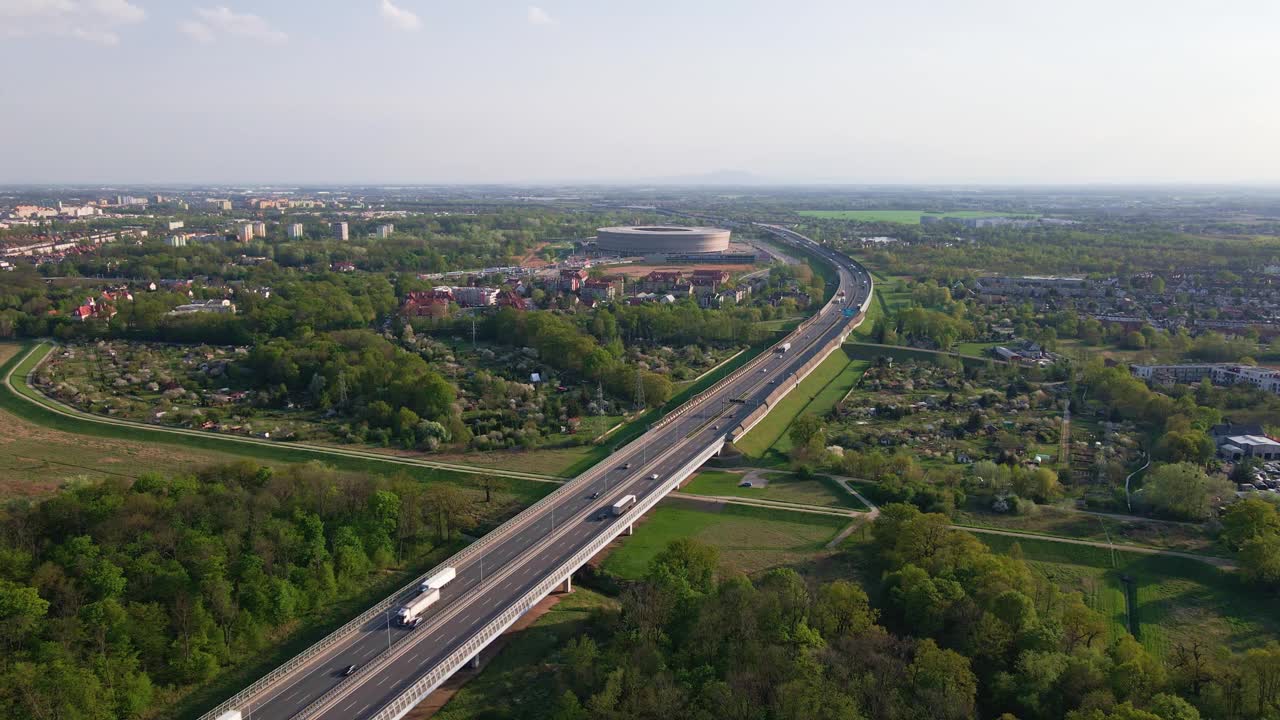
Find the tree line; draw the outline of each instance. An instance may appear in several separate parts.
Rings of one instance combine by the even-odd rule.
[[[0,717],[100,720],[172,716],[173,703],[232,669],[253,663],[337,601],[353,598],[395,573],[416,567],[437,548],[488,514],[477,495],[445,482],[424,484],[403,475],[389,478],[341,473],[318,464],[296,465],[279,470],[244,462],[167,476],[147,473],[131,483],[121,478],[75,485],[42,502],[11,501],[0,515]]]

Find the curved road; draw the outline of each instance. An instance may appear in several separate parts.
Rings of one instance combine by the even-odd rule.
[[[760,356],[663,420],[656,428],[489,535],[484,548],[454,564],[458,576],[442,589],[440,600],[424,612],[424,620],[417,629],[402,629],[389,621],[395,606],[416,594],[409,590],[379,613],[307,657],[306,652],[267,684],[229,706],[256,720],[286,720],[298,717],[340,719],[399,716],[378,711],[407,691],[421,677],[441,664],[538,586],[547,583],[572,558],[593,545],[613,538],[629,529],[630,517],[614,518],[606,511],[621,497],[634,494],[642,505],[667,494],[692,470],[686,466],[718,448],[732,431],[783,384],[792,384],[805,365],[823,356],[861,320],[853,317],[872,289],[871,279],[860,265],[786,230],[771,228],[783,241],[806,245],[837,267],[844,297],[835,297],[811,323],[789,336],[790,350]],[[343,671],[353,665],[358,669],[348,678]]]

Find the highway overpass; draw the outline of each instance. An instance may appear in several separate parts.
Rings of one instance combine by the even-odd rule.
[[[427,573],[424,578],[445,567],[456,567],[457,577],[442,588],[440,600],[427,609],[419,626],[406,629],[391,621],[396,609],[417,593],[419,578],[203,716],[201,720],[240,716],[254,720],[288,720],[298,718],[393,720],[403,716],[538,602],[557,588],[570,589],[571,575],[621,534],[630,534],[633,523],[731,441],[742,436],[839,345],[862,320],[872,296],[873,279],[858,263],[781,226],[761,225],[782,242],[803,247],[832,263],[839,272],[839,286],[833,299],[779,343],[656,423],[648,432]],[[637,498],[626,513],[616,519],[607,511],[626,494]]]

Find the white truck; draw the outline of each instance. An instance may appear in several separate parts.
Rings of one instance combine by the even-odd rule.
[[[424,593],[433,590],[439,590],[456,577],[456,569],[453,567],[446,567],[423,582],[419,591]]]
[[[441,592],[437,589],[431,589],[416,596],[397,611],[395,618],[395,622],[402,627],[415,627],[421,620],[421,614],[429,607],[439,600]]]
[[[243,720],[243,717],[241,711],[229,711],[219,716],[215,720]]]
[[[617,517],[622,515],[626,512],[630,505],[634,503],[637,498],[633,495],[626,495],[613,504],[611,511],[613,516]]]
[[[788,352],[791,348],[791,342],[787,342],[782,344],[779,348],[775,351],[780,354],[784,354]]]

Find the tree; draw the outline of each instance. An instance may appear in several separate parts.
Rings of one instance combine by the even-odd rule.
[[[1246,498],[1230,505],[1222,517],[1222,529],[1220,537],[1230,549],[1239,550],[1249,541],[1258,537],[1265,537],[1280,534],[1280,514],[1273,503],[1257,498]]]
[[[820,418],[812,414],[805,414],[793,420],[788,434],[794,447],[806,447],[814,437],[821,437],[823,430],[823,424]]]
[[[7,653],[12,651],[32,630],[39,621],[44,618],[49,608],[49,602],[43,599],[35,588],[0,579],[0,635]]]
[[[977,681],[971,670],[969,659],[949,649],[940,649],[932,639],[926,639],[917,644],[915,656],[907,671],[907,686],[914,697],[917,707],[926,712],[929,717],[962,719],[973,717],[975,710]]]
[[[1270,585],[1280,584],[1280,534],[1266,534],[1252,537],[1243,542],[1238,556],[1244,577],[1251,582]]]
[[[669,543],[650,563],[646,578],[648,582],[678,598],[709,594],[714,589],[714,581],[719,559],[718,549],[713,546],[688,538],[680,538]]]
[[[450,537],[454,529],[469,524],[475,516],[475,500],[462,489],[450,484],[441,482],[428,486],[423,499],[428,512],[434,519],[439,537],[444,540]]]
[[[588,720],[591,716],[587,709],[583,707],[577,696],[570,690],[566,690],[557,700],[556,704],[550,716],[550,720]]]
[[[494,490],[500,491],[506,489],[507,485],[504,479],[487,473],[480,476],[478,483],[485,493],[485,503],[491,502],[491,495]]]
[[[857,585],[848,581],[838,580],[821,586],[812,613],[812,623],[815,629],[827,639],[863,632],[875,624],[877,612],[869,606],[869,599],[865,591]]]
[[[1213,499],[1229,495],[1230,489],[1222,480],[1213,480],[1197,465],[1183,462],[1156,466],[1147,476],[1142,493],[1143,500],[1158,513],[1174,517],[1192,520],[1199,520],[1211,516]]]

